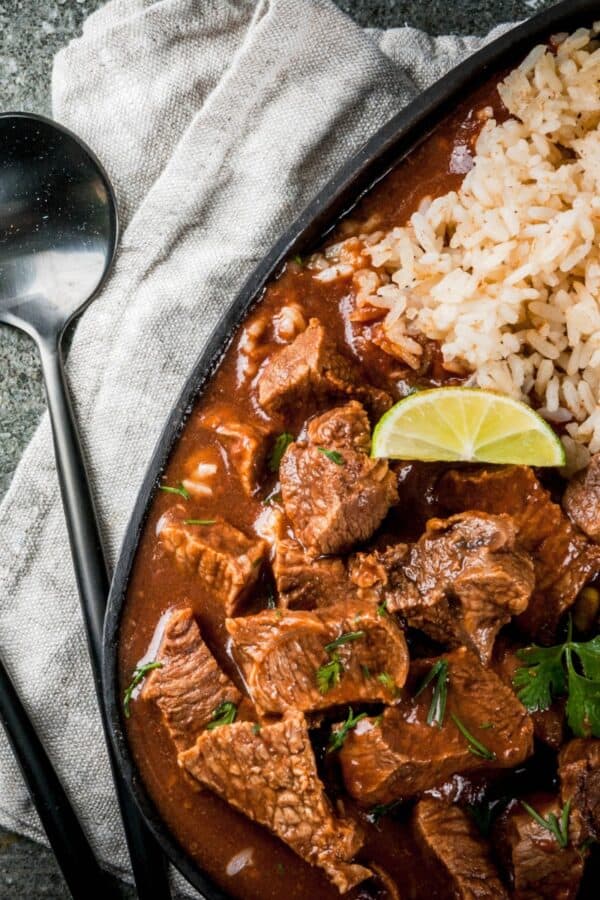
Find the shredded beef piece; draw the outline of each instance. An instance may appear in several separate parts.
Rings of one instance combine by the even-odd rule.
[[[491,854],[489,843],[482,836],[469,815],[458,807],[433,798],[425,798],[416,805],[414,815],[414,828],[418,838],[428,853],[442,865],[447,876],[452,896],[461,900],[508,900],[509,895],[501,881]]]
[[[170,735],[179,752],[194,744],[204,728],[211,720],[216,709],[224,702],[231,702],[237,705],[241,699],[240,692],[220,668],[202,639],[199,628],[190,609],[182,609],[173,613],[166,624],[156,659],[163,666],[153,670],[147,678],[141,694],[142,699],[154,701],[159,708]]]
[[[339,352],[318,320],[313,318],[306,329],[292,343],[277,350],[265,364],[259,377],[258,388],[259,403],[268,413],[285,415],[299,405],[305,407],[328,398],[354,397],[364,403],[371,411],[376,420],[391,406],[391,399],[388,394],[368,384],[364,376],[354,361]]]
[[[532,469],[522,466],[507,466],[497,469],[479,469],[475,471],[452,470],[441,479],[438,487],[440,500],[449,511],[455,512],[468,509],[478,509],[491,514],[507,514],[513,517],[516,526],[518,545],[532,556],[535,569],[535,588],[527,608],[518,618],[518,624],[528,636],[541,643],[550,644],[555,642],[561,619],[574,603],[580,590],[600,571],[600,548],[591,544],[575,530],[558,505],[552,502],[549,494],[541,485]]]
[[[341,603],[315,611],[266,610],[255,615],[226,620],[226,627],[232,639],[235,657],[242,670],[249,694],[261,712],[279,713],[291,708],[310,711],[345,703],[368,701],[390,701],[405,682],[408,670],[408,651],[403,633],[392,617],[379,615],[374,604]],[[339,663],[338,679],[332,679],[326,690],[319,684],[318,671],[337,659]],[[341,638],[341,645],[325,650],[326,646]],[[349,634],[359,636],[354,639],[346,639]]]
[[[340,758],[345,785],[350,795],[364,805],[382,804],[411,797],[443,783],[455,774],[493,768],[512,768],[525,760],[533,751],[533,727],[529,716],[512,691],[506,687],[494,672],[481,664],[477,656],[464,647],[440,657],[448,662],[447,704],[442,726],[426,724],[434,682],[416,698],[414,694],[436,660],[415,660],[410,667],[411,696],[406,692],[400,704],[386,710],[382,717],[362,720],[349,734],[340,752]],[[474,754],[452,718],[452,713],[494,756],[493,761]]]
[[[173,555],[178,565],[197,578],[198,587],[207,591],[223,605],[226,614],[232,614],[255,582],[267,549],[266,543],[261,540],[252,540],[222,519],[217,519],[214,523],[203,525],[186,524],[180,516],[181,510],[176,508],[164,516],[160,524],[160,541],[164,549]]]
[[[286,512],[296,534],[311,556],[339,553],[349,549],[356,543],[370,537],[383,520],[392,504],[397,500],[396,480],[386,460],[371,459],[365,451],[357,448],[370,440],[366,417],[360,404],[352,402],[343,407],[334,409],[315,420],[308,429],[308,441],[291,443],[284,455],[280,467],[281,489]],[[336,443],[331,446],[312,442],[312,436],[324,437],[328,434],[336,434]]]
[[[575,475],[568,484],[563,497],[562,504],[564,509],[571,521],[596,543],[600,543],[600,453],[592,457],[587,467]]]
[[[360,586],[378,588],[390,612],[400,612],[411,626],[421,629],[436,641],[454,646],[465,644],[475,649],[484,663],[489,662],[497,633],[511,618],[526,609],[534,584],[533,564],[527,555],[515,547],[515,527],[510,517],[469,512],[443,520],[430,520],[422,537],[412,546],[403,544],[369,554],[357,554],[351,564],[351,578]]]
[[[559,772],[561,784],[561,803],[571,800],[570,823],[570,836],[575,846],[579,846],[589,840],[600,842],[600,739],[576,738],[562,748],[559,758]]]
[[[236,723],[203,733],[192,748],[179,755],[179,762],[194,778],[253,820],[266,827],[287,844],[306,862],[322,868],[342,894],[372,875],[369,869],[350,862],[362,844],[362,835],[354,821],[335,817],[319,776],[304,716],[298,712],[288,712],[280,722],[256,728],[249,722]]]
[[[499,821],[494,831],[494,845],[511,876],[513,887],[512,896],[517,900],[575,900],[583,872],[583,857],[572,847],[561,848],[552,834],[538,823],[520,804],[515,804]],[[561,808],[556,798],[527,798],[527,802],[545,819],[551,812],[560,817]]]

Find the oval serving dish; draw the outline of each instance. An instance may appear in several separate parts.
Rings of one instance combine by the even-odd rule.
[[[204,873],[171,833],[145,788],[133,758],[125,731],[118,675],[118,648],[121,619],[136,553],[147,515],[160,478],[194,403],[203,392],[241,323],[268,283],[291,255],[308,253],[350,208],[423,140],[449,113],[487,78],[521,60],[534,45],[555,33],[590,25],[597,15],[598,5],[594,0],[566,0],[505,34],[469,58],[426,91],[376,133],[364,147],[345,165],[308,206],[255,270],[220,322],[196,364],[166,424],[145,477],[125,536],[112,585],[105,629],[104,656],[104,689],[113,741],[122,770],[149,825],[168,857],[189,881],[209,900],[225,899],[227,895]]]

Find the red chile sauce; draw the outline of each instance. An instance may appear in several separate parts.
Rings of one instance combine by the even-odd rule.
[[[175,749],[153,703],[133,699],[127,731],[132,751],[145,785],[173,834],[197,864],[232,896],[246,900],[338,900],[339,895],[319,869],[312,868],[266,830],[254,824],[211,793],[198,790],[177,766]],[[192,605],[208,644],[228,673],[240,683],[226,650],[223,617],[218,610],[208,607],[191,582],[160,549],[155,528],[160,517],[180,499],[170,494],[157,492],[139,545],[122,620],[119,649],[121,693],[127,685],[137,663],[152,656],[161,621],[167,610]],[[359,226],[376,215],[378,229],[405,224],[425,196],[436,197],[459,187],[464,175],[455,172],[455,160],[472,147],[482,125],[481,111],[490,105],[500,120],[506,115],[496,90],[497,77],[472,95],[361,201],[350,217]],[[219,515],[250,535],[275,480],[269,475],[254,498],[248,499],[213,434],[199,422],[203,410],[225,403],[243,419],[265,423],[265,416],[257,405],[255,382],[239,380],[240,330],[203,396],[198,400],[166,469],[164,484],[175,485],[182,481],[189,456],[210,445],[218,450],[221,462],[214,496],[205,502],[192,499],[185,506],[190,518],[210,518]],[[364,327],[351,323],[352,298],[344,281],[325,285],[297,265],[289,265],[269,286],[246,320],[246,326],[261,316],[271,317],[292,299],[303,308],[306,318],[317,316],[345,349],[358,357],[372,381],[398,397],[398,364],[365,338]],[[446,898],[443,876],[422,859],[406,824],[411,805],[371,825],[356,809],[367,836],[356,861],[382,867],[396,882],[402,897]],[[352,815],[352,805],[342,794],[335,769],[326,763],[317,729],[315,745],[322,774],[334,803]],[[351,899],[395,896],[383,886],[373,889],[359,886],[347,895]],[[226,873],[231,860],[243,851],[249,851],[251,861],[236,874]],[[265,607],[265,585],[259,586],[247,609]],[[286,431],[294,431],[302,422],[285,422]],[[453,790],[466,789],[457,777]],[[342,222],[336,234],[345,233]]]

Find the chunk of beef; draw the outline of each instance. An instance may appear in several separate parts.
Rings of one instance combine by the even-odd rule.
[[[270,414],[291,412],[298,404],[305,406],[329,397],[354,397],[364,403],[377,419],[391,406],[391,399],[387,393],[367,384],[363,374],[352,360],[341,354],[318,320],[313,318],[306,329],[291,343],[276,351],[263,368],[258,380],[258,397],[260,405]]]
[[[416,805],[414,813],[414,828],[418,838],[428,854],[436,859],[444,869],[448,880],[449,894],[462,900],[508,900],[508,893],[501,881],[491,855],[489,844],[481,835],[470,816],[458,807],[433,798],[425,798]]]
[[[349,449],[368,454],[371,446],[370,426],[368,417],[362,405],[354,400],[343,406],[332,409],[310,421],[307,429],[309,442],[335,450]]]
[[[327,606],[350,599],[357,594],[357,588],[349,579],[344,562],[340,558],[326,557],[311,560],[297,540],[286,538],[276,542],[273,570],[279,597],[279,606],[295,609],[312,609],[323,606]]]
[[[583,871],[583,857],[572,847],[561,848],[551,833],[537,822],[521,805],[517,804],[501,817],[494,831],[494,844],[511,877],[513,888],[512,896],[518,900],[575,900]],[[559,817],[561,809],[556,799],[535,797],[527,801],[544,819],[551,813]]]
[[[564,494],[562,504],[564,509],[571,521],[596,543],[600,543],[600,453],[592,457],[587,467],[575,475],[568,484]]]
[[[187,524],[181,516],[182,510],[175,507],[160,520],[159,527],[160,541],[166,552],[172,554],[180,567],[197,578],[198,587],[205,590],[222,604],[226,614],[232,614],[255,582],[265,555],[267,546],[263,540],[252,540],[222,519],[206,524]]]
[[[323,868],[342,894],[372,875],[369,869],[350,862],[362,843],[362,834],[352,821],[335,817],[318,774],[305,719],[300,712],[290,712],[279,722],[256,729],[250,722],[242,722],[203,733],[192,748],[179,755],[180,764],[201,783],[251,819],[268,828],[309,864]]]
[[[565,698],[558,698],[553,703],[551,707],[545,710],[534,711],[530,713],[533,722],[535,738],[558,752],[564,741],[566,730]],[[513,688],[513,681],[516,669],[523,665],[516,654],[519,648],[501,637],[495,645],[493,665],[496,672],[508,687]]]
[[[446,520],[430,519],[422,537],[413,546],[400,545],[381,552],[357,556],[351,566],[352,577],[357,584],[378,586],[390,612],[401,612],[411,626],[421,629],[436,641],[454,646],[465,644],[475,649],[484,663],[489,661],[497,633],[511,618],[526,609],[534,584],[533,564],[528,556],[515,548],[515,529],[511,518],[470,512]]]
[[[348,793],[363,805],[381,804],[413,796],[443,783],[456,773],[465,773],[480,769],[511,768],[525,760],[533,751],[533,728],[530,718],[512,691],[506,687],[493,671],[481,665],[476,655],[463,647],[443,656],[448,665],[447,704],[442,726],[427,725],[427,716],[432,700],[433,681],[417,698],[416,691],[436,660],[415,660],[410,667],[410,690],[400,704],[385,711],[382,718],[364,719],[350,732],[340,752],[342,770]],[[472,752],[469,743],[454,721],[453,716],[494,756],[491,760]]]
[[[176,748],[180,751],[192,746],[219,706],[225,702],[239,703],[241,695],[235,686],[221,670],[203,640],[191,609],[180,609],[170,616],[165,627],[156,660],[162,664],[161,668],[154,669],[147,678],[141,694],[142,698],[156,703]]]
[[[309,711],[344,703],[391,700],[405,681],[408,671],[408,651],[403,633],[392,617],[379,615],[374,604],[344,603],[314,611],[266,610],[256,615],[226,620],[226,626],[233,642],[234,653],[253,701],[261,712],[279,713],[291,708]]]
[[[571,802],[570,821],[570,837],[576,847],[589,840],[600,842],[600,740],[578,738],[571,741],[562,749],[559,758],[559,772],[561,784],[561,803]]]
[[[281,489],[286,512],[297,535],[311,556],[338,553],[349,549],[357,542],[369,538],[380,524],[397,497],[395,477],[389,470],[387,460],[371,459],[364,450],[355,448],[365,445],[370,438],[365,415],[360,404],[353,402],[343,407],[333,410],[311,423],[307,442],[297,442],[290,445],[283,457],[280,468]],[[312,442],[312,436],[323,436],[329,430],[336,433],[336,445],[330,446]],[[345,443],[339,443],[340,434]]]
[[[542,643],[553,643],[562,617],[574,603],[581,588],[600,571],[600,548],[592,545],[575,530],[558,505],[552,502],[549,494],[541,485],[531,468],[517,466],[507,466],[503,468],[471,471],[451,471],[442,478],[439,485],[439,497],[447,509],[454,512],[474,508],[492,514],[507,514],[513,517],[517,530],[517,541],[521,548],[532,555],[535,568],[535,588],[527,608],[518,618],[519,625],[527,635]]]
[[[205,412],[201,423],[206,427],[212,429],[220,438],[231,464],[247,494],[252,495],[257,487],[257,479],[265,460],[268,443],[268,432],[257,424],[240,421],[238,413],[225,404],[219,404]]]

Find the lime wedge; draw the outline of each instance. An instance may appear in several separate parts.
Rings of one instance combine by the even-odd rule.
[[[380,420],[374,430],[371,456],[376,457],[428,461],[458,461],[503,464],[519,464],[535,466],[563,466],[565,462],[564,449],[558,437],[549,425],[528,406],[507,396],[477,388],[447,387],[416,392],[393,406]]]

